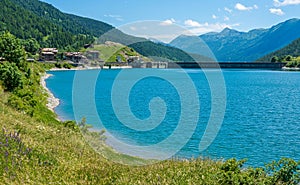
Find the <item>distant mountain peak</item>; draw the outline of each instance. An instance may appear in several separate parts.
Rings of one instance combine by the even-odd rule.
[[[232,29],[228,27],[224,28],[220,33],[221,34],[226,34],[237,33],[241,33],[239,31]]]

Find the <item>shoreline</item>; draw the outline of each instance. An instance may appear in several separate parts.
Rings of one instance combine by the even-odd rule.
[[[292,67],[283,67],[282,70],[287,71],[300,71],[300,68]]]
[[[40,82],[43,88],[48,95],[47,99],[47,103],[46,105],[48,109],[55,113],[55,110],[54,109],[60,104],[60,100],[54,96],[54,94],[47,88],[46,83],[46,79],[52,76],[51,74],[44,73],[41,77],[41,78]]]
[[[93,70],[106,69],[104,70],[109,69],[130,69],[133,67],[129,66],[111,66],[111,68],[110,68],[107,66],[105,66],[102,68],[98,66],[99,67],[75,67],[70,69],[64,68],[52,68],[46,71],[72,71],[87,70]]]

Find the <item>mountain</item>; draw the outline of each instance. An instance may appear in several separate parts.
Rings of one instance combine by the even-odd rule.
[[[257,60],[260,61],[271,61],[271,59],[275,56],[277,56],[279,58],[283,58],[288,55],[294,56],[295,57],[300,56],[300,38],[299,38],[283,48],[280,49],[265,56]]]
[[[197,36],[192,36],[180,35],[180,36],[173,40],[170,44],[172,46],[177,47],[189,53],[191,53],[191,55],[202,55],[207,57],[211,59],[209,61],[216,58],[214,56],[210,49],[204,41]]]
[[[113,41],[124,45],[128,45],[141,54],[149,57],[153,56],[165,58],[175,61],[193,61],[193,58],[183,51],[177,48],[151,42],[146,39],[128,35],[116,29],[112,26],[103,22],[70,14],[64,13],[47,3],[36,0],[1,0],[0,5],[1,9],[0,14],[0,31],[8,31],[17,36],[18,38],[23,39],[35,38],[40,43],[41,47],[54,47],[66,50],[77,50],[85,44],[89,44],[94,42],[95,38],[100,38],[97,42]]]
[[[191,36],[180,36],[173,40],[170,45],[184,50],[187,52],[194,52],[208,56],[206,50],[203,54],[203,49],[201,49],[205,43],[211,50],[213,54],[214,54],[218,61],[253,61],[281,48],[287,45],[296,39],[300,38],[300,19],[291,19],[267,29],[255,29],[248,32],[240,32],[232,29],[226,28],[220,33],[209,33],[198,36],[202,41],[202,45],[196,44],[194,43],[194,39],[199,39]]]

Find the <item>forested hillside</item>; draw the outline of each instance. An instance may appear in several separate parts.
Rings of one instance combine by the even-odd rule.
[[[86,43],[90,43],[93,42],[93,35],[75,34],[68,31],[58,24],[56,24],[42,17],[40,17],[22,7],[17,5],[9,0],[2,0],[0,3],[1,9],[0,14],[0,18],[1,22],[0,29],[2,31],[9,31],[15,35],[19,38],[24,39],[34,38],[40,43],[41,47],[55,47],[63,49],[70,48],[77,49]]]
[[[259,61],[271,61],[273,57],[277,57],[278,59],[283,58],[286,56],[290,55],[295,57],[300,56],[300,38],[291,43],[285,47],[281,49],[271,53],[259,59]]]
[[[39,42],[41,47],[55,47],[61,49],[70,51],[73,50],[77,50],[85,44],[89,44],[94,42],[96,38],[97,38],[111,30],[116,30],[111,32],[105,38],[101,38],[105,41],[110,40],[108,41],[118,42],[124,45],[139,42],[138,44],[133,44],[130,46],[144,56],[153,56],[161,58],[165,58],[176,61],[192,61],[193,59],[186,53],[179,49],[154,43],[149,43],[149,41],[145,39],[127,35],[116,29],[112,26],[106,23],[99,21],[74,15],[64,13],[49,4],[36,0],[1,0],[0,5],[1,9],[0,14],[0,31],[8,31],[22,39],[29,39],[34,38]]]

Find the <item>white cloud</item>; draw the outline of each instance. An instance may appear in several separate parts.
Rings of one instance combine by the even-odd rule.
[[[115,15],[109,14],[107,15],[103,15],[106,17],[112,18],[119,21],[123,21],[124,20],[121,15]]]
[[[235,5],[235,9],[242,11],[248,11],[253,9],[253,8],[257,9],[258,8],[257,5],[254,5],[254,7],[250,7],[252,6],[248,7],[240,3],[238,3]]]
[[[224,19],[224,21],[229,21],[231,19],[227,16],[225,16]]]
[[[217,19],[218,17],[217,16],[213,14],[212,17],[213,19]]]
[[[300,0],[285,0],[281,1],[277,0],[272,0],[274,1],[274,5],[278,7],[281,6],[296,5],[300,4]]]
[[[285,14],[281,9],[271,8],[269,9],[270,13],[278,15],[280,15],[280,16]]]
[[[130,26],[129,29],[133,31],[136,31],[138,29],[134,26]]]
[[[259,8],[258,5],[255,4],[253,7],[254,9],[258,9]]]
[[[160,25],[165,26],[171,25],[176,22],[173,18],[169,19],[168,19],[160,23]]]
[[[199,22],[191,20],[190,18],[188,21],[187,19],[184,23],[186,26],[191,27],[200,27],[201,25]]]
[[[229,13],[232,13],[232,9],[230,9],[226,7],[225,6],[224,10]]]

